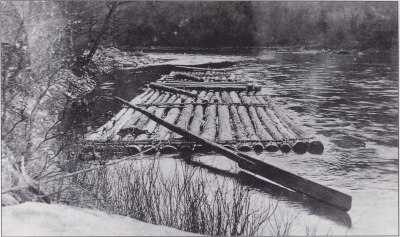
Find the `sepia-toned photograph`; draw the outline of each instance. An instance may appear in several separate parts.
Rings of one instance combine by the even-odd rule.
[[[399,235],[399,80],[398,1],[93,1],[15,1],[1,0],[1,236],[336,236]]]

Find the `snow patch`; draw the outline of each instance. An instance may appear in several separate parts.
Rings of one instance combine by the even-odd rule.
[[[181,236],[198,235],[193,233],[181,231],[173,228],[145,223],[128,217],[109,214],[99,211],[57,204],[48,204],[32,202],[28,202],[18,205],[2,207],[2,235],[11,236],[83,236],[87,235],[94,236]]]

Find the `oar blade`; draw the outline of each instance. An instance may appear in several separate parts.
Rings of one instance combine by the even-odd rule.
[[[255,163],[255,165],[249,165],[245,163],[241,164],[239,162],[239,167],[277,183],[288,188],[303,194],[314,198],[319,200],[323,202],[334,206],[344,211],[350,211],[352,204],[352,197],[348,195],[333,189],[304,178],[292,173],[271,165],[257,160],[253,158],[242,153],[239,153],[240,156]]]

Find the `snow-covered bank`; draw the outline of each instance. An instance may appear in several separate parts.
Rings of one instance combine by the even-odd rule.
[[[196,234],[175,229],[146,223],[127,217],[109,214],[99,211],[74,207],[65,205],[52,204],[52,205],[34,202],[27,202],[19,205],[7,206],[2,208],[2,235],[7,236],[82,236],[86,235],[95,236],[187,236]]]
[[[116,48],[112,47],[106,48],[98,48],[95,53],[92,60],[95,65],[102,71],[106,73],[110,73],[113,68],[118,67],[132,67],[134,68],[155,63],[157,62],[157,60],[146,54],[122,51]],[[85,52],[88,53],[90,52]]]
[[[253,57],[246,56],[226,55],[214,55],[206,54],[208,55],[200,54],[196,54],[174,53],[149,53],[148,56],[154,59],[160,63],[153,63],[153,65],[179,65],[190,66],[206,64],[212,64],[217,63],[230,62],[234,63],[235,62],[242,61],[257,60]]]

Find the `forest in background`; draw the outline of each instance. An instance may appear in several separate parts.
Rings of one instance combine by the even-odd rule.
[[[309,45],[321,48],[327,48],[366,49],[370,48],[387,49],[397,42],[397,2],[237,2],[183,2],[137,2],[125,4],[113,17],[109,36],[112,44],[119,46],[157,46],[190,47],[217,47],[272,46]]]

